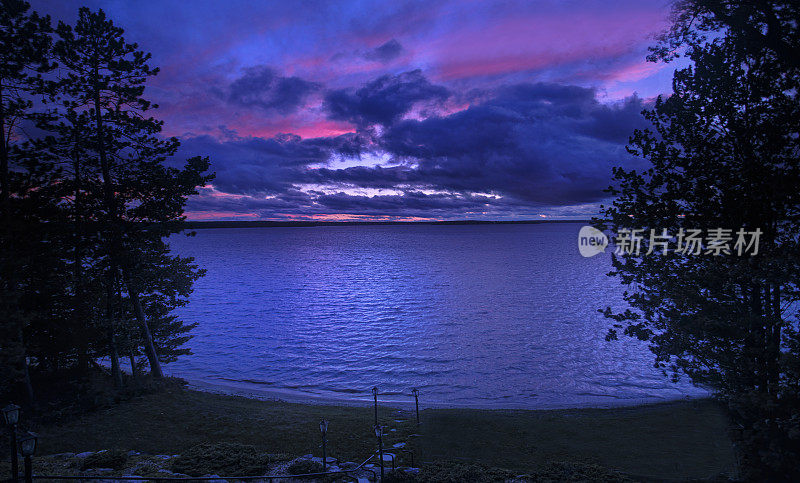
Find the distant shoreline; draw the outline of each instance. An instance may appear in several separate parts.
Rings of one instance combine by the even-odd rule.
[[[187,229],[234,228],[258,228],[281,227],[308,227],[331,226],[355,226],[378,225],[513,225],[567,223],[579,223],[588,224],[591,220],[526,220],[508,221],[500,220],[494,221],[472,220],[456,220],[452,221],[344,221],[340,222],[320,221],[187,221],[185,225]]]

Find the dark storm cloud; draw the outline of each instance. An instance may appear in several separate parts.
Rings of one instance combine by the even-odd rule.
[[[325,106],[331,120],[347,121],[359,126],[363,126],[375,124],[390,125],[409,112],[418,103],[436,104],[445,101],[450,95],[449,91],[444,87],[431,84],[418,69],[393,76],[384,75],[355,90],[350,89],[332,90],[325,95]]]
[[[212,182],[216,188],[227,193],[238,194],[271,194],[284,192],[290,189],[306,165],[326,161],[332,149],[324,144],[335,146],[334,138],[324,143],[316,143],[311,140],[305,141],[294,135],[281,135],[269,139],[257,138],[237,138],[226,141],[220,141],[210,136],[202,136],[186,139],[180,147],[179,156],[183,158],[198,155],[209,156],[213,163],[212,168],[216,173],[216,179]]]
[[[598,102],[592,89],[551,84],[524,84],[499,89],[495,98],[447,116],[397,122],[384,133],[381,139],[383,149],[397,156],[417,163],[414,172],[420,179],[445,190],[501,193],[536,203],[564,205],[594,202],[603,198],[602,189],[607,187],[612,166],[633,161],[624,148],[623,133],[630,134],[634,128],[644,126],[642,117],[634,113],[642,110],[641,100],[631,97],[621,105],[607,106]]]
[[[489,205],[493,199],[482,196],[470,196],[447,194],[428,194],[417,191],[407,191],[400,195],[377,195],[373,196],[353,195],[341,192],[333,194],[321,195],[315,199],[318,203],[333,211],[351,213],[366,213],[374,215],[393,215],[402,214],[416,216],[425,213],[438,212],[443,213],[455,211],[461,212],[479,210]]]
[[[217,191],[246,197],[213,195],[201,196],[193,202],[193,208],[222,211],[245,211],[265,216],[275,213],[352,213],[393,216],[445,216],[449,213],[494,213],[539,207],[570,207],[604,200],[612,166],[633,167],[639,163],[624,150],[625,141],[635,128],[644,127],[643,102],[635,96],[614,104],[600,104],[593,89],[566,85],[544,83],[503,86],[481,94],[472,105],[462,110],[418,119],[402,119],[418,100],[443,99],[449,94],[436,88],[416,71],[391,78],[381,78],[352,93],[346,93],[349,108],[364,128],[383,123],[379,131],[367,129],[338,136],[305,139],[292,135],[280,135],[269,139],[233,136],[226,142],[207,136],[191,138],[181,148],[184,154],[210,154],[218,177],[213,184]],[[335,160],[350,159],[371,155],[383,156],[380,164],[337,167]],[[378,190],[364,195],[358,190]]]
[[[303,105],[309,95],[320,88],[319,84],[307,81],[298,77],[282,77],[274,70],[268,67],[261,66],[247,69],[243,76],[231,83],[228,96],[229,101],[235,104],[243,106],[255,106],[267,110],[273,110],[281,114],[288,114],[293,112]]]
[[[364,56],[367,60],[374,60],[386,63],[400,56],[403,51],[402,45],[395,39],[391,39],[380,46],[367,52]]]

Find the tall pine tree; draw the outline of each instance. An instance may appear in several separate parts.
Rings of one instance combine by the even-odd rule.
[[[164,318],[171,308],[181,304],[191,289],[191,282],[200,274],[190,260],[171,256],[163,238],[182,229],[183,209],[187,197],[212,178],[204,174],[209,164],[206,159],[192,158],[182,170],[166,166],[165,161],[174,155],[179,145],[177,139],[160,137],[162,123],[149,115],[153,105],[143,97],[146,80],[159,72],[148,65],[150,55],[138,50],[138,45],[125,42],[122,29],[114,25],[101,10],[94,12],[82,7],[75,28],[62,23],[57,28],[59,39],[54,50],[64,71],[63,80],[58,86],[61,101],[76,117],[86,116],[75,139],[87,169],[81,183],[90,182],[86,175],[96,173],[101,192],[101,211],[96,219],[102,226],[106,319],[113,370],[119,374],[118,337],[121,323],[129,313],[139,326],[140,341],[154,377],[163,377],[153,331],[164,326]],[[185,327],[179,323],[158,337],[165,350],[172,350],[171,334],[184,332]],[[163,270],[174,270],[175,276],[165,284],[152,283]],[[124,293],[124,305],[118,304],[120,287]]]
[[[645,115],[653,128],[634,132],[628,151],[651,162],[646,172],[615,170],[614,204],[604,209],[606,227],[614,231],[641,229],[687,235],[695,228],[707,235],[720,228],[732,229],[727,253],[689,255],[672,251],[665,254],[658,248],[647,255],[651,243],[646,235],[640,252],[625,252],[614,258],[614,275],[631,288],[625,294],[631,309],[621,313],[604,312],[616,322],[608,337],[615,338],[619,331],[649,341],[659,366],[677,375],[686,374],[727,401],[737,424],[746,478],[773,479],[800,478],[800,361],[797,306],[800,290],[800,192],[800,69],[794,55],[799,45],[796,2],[696,1],[677,2],[676,25],[653,51],[653,60],[668,60],[684,54],[692,61],[691,66],[675,71],[672,96],[660,98]],[[740,254],[736,247],[740,227],[750,233],[760,230],[758,254]]]

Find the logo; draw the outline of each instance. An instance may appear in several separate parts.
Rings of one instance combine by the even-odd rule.
[[[601,231],[591,226],[584,226],[579,230],[578,243],[578,247],[581,255],[588,258],[604,252],[609,243],[608,237]]]

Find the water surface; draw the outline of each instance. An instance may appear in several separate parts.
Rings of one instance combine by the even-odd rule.
[[[198,230],[196,237],[173,236],[169,242],[178,253],[194,257],[208,274],[198,282],[189,304],[178,312],[185,321],[199,323],[189,344],[194,353],[166,367],[167,372],[203,383],[223,386],[237,390],[342,399],[368,399],[371,386],[378,386],[385,399],[405,400],[411,387],[418,387],[425,403],[502,408],[547,408],[636,404],[705,394],[687,384],[673,384],[652,367],[653,357],[640,341],[604,341],[608,323],[596,310],[607,305],[621,306],[619,282],[606,276],[611,264],[608,254],[583,259],[577,249],[578,224],[541,224],[537,225],[493,225],[331,226],[325,227],[210,229]]]

